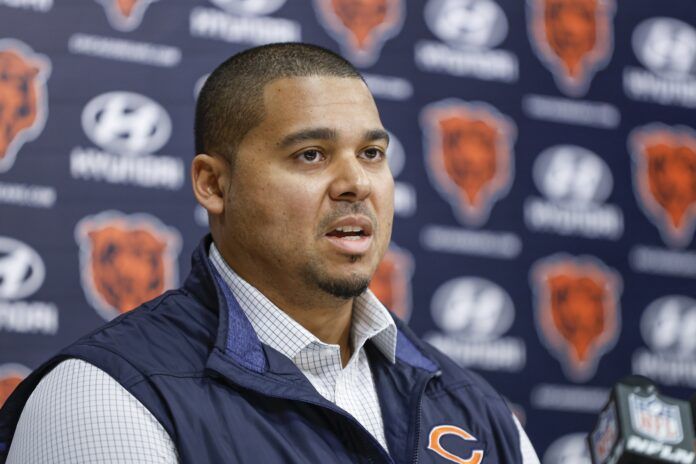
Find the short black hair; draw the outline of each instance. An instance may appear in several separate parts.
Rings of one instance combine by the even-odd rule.
[[[237,148],[246,134],[264,119],[263,92],[266,85],[275,80],[288,77],[329,76],[364,79],[351,63],[336,53],[316,45],[301,43],[278,43],[251,48],[234,55],[217,67],[210,75],[200,91],[196,105],[195,120],[195,148],[197,153],[215,154],[223,156],[233,164]]]

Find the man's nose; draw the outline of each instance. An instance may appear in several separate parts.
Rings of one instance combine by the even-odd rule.
[[[370,178],[360,160],[355,154],[347,154],[342,156],[338,156],[334,165],[334,177],[330,189],[330,195],[333,200],[340,201],[361,201],[365,199],[370,195],[372,186]]]

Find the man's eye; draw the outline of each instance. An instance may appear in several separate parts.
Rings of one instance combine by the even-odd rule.
[[[308,150],[298,154],[297,158],[302,161],[309,163],[314,163],[323,160],[323,155],[320,151],[316,150]]]
[[[364,149],[363,155],[365,159],[377,161],[382,159],[386,157],[385,153],[382,149],[374,147],[373,148],[369,148],[365,150]]]

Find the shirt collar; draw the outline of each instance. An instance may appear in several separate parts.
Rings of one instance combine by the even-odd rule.
[[[268,345],[292,360],[305,348],[313,344],[328,346],[279,308],[257,289],[234,272],[221,255],[213,242],[209,254],[212,264],[228,286],[254,329],[260,341]],[[394,363],[396,358],[397,328],[387,309],[383,306],[371,291],[368,290],[354,300],[351,335],[354,352],[359,351],[368,340],[372,340],[375,345],[390,362]]]

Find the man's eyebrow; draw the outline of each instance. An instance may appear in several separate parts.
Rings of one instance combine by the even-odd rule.
[[[335,130],[328,128],[312,128],[308,129],[302,130],[290,134],[284,137],[278,144],[278,148],[287,148],[301,141],[314,140],[334,140],[338,139],[338,135]]]
[[[390,139],[389,135],[387,131],[383,129],[374,129],[366,132],[363,139],[370,141],[383,140],[389,143]]]
[[[278,148],[287,148],[299,142],[310,140],[325,140],[334,141],[338,139],[338,134],[336,130],[328,128],[310,128],[289,134],[282,139],[278,144]],[[389,134],[383,129],[375,129],[364,132],[363,139],[368,141],[383,140],[389,143]]]

